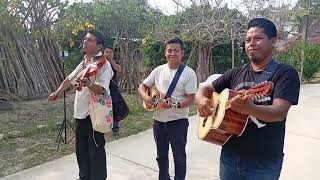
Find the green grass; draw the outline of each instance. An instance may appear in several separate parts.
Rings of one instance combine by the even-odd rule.
[[[13,173],[62,157],[75,152],[74,143],[75,143],[74,139],[69,143],[65,144],[61,141],[59,150],[57,152],[57,143],[55,142],[63,120],[63,100],[61,99],[56,102],[52,103],[47,102],[44,98],[39,100],[25,101],[16,103],[13,110],[0,111],[0,134],[4,134],[0,142],[0,177],[6,176]],[[131,95],[124,95],[125,98],[130,110],[129,114],[120,124],[121,127],[119,135],[113,136],[110,132],[105,135],[107,142],[111,141],[147,130],[152,127],[153,119],[152,120],[153,112],[147,111],[142,107],[142,100],[135,94]],[[67,109],[67,118],[74,128],[73,111],[73,104],[74,94],[69,94],[66,99]],[[69,126],[67,126],[67,137],[69,141],[74,136],[73,132]],[[193,105],[190,109],[190,115],[196,114],[195,108]],[[42,128],[38,128],[39,125],[46,125]],[[13,134],[11,134],[15,131],[19,132]]]

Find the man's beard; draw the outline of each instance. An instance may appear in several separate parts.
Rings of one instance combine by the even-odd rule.
[[[253,55],[249,56],[248,57],[250,61],[250,62],[255,63],[259,63],[260,61],[260,60],[257,56]]]

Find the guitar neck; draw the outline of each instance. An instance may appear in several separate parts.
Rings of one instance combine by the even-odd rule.
[[[237,92],[237,94],[233,97],[229,99],[226,103],[226,109],[232,108],[231,107],[231,102],[234,100],[240,95],[241,98],[244,99],[250,98],[251,97],[247,95],[248,90],[247,92],[247,90],[241,92]]]
[[[235,98],[236,96],[230,99],[226,102],[226,109],[232,108],[231,107],[231,103]]]

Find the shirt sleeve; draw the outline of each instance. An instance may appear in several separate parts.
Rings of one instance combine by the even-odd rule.
[[[103,67],[98,71],[98,74],[97,74],[95,83],[101,86],[102,87],[108,92],[110,91],[109,89],[110,81],[113,76],[114,73],[113,73],[110,63],[107,61]]]
[[[189,77],[187,83],[186,81],[185,92],[187,94],[195,94],[197,89],[197,77],[196,73],[192,70],[189,72],[187,73],[189,73]]]
[[[227,71],[214,81],[212,83],[213,86],[218,93],[220,93],[226,88],[230,88],[231,84],[233,71],[235,69],[232,69]]]
[[[297,105],[298,103],[300,88],[300,83],[299,76],[296,70],[292,68],[288,68],[280,77],[278,81],[276,83],[274,88],[274,92],[273,99],[278,98],[286,100],[292,103],[292,105]]]
[[[76,73],[82,68],[83,62],[82,60],[81,63],[75,68],[73,72],[68,75],[67,78],[70,82],[73,86],[76,82],[77,77],[76,79]]]
[[[153,70],[143,82],[143,84],[144,84],[149,87],[150,87],[154,86],[155,82],[156,74],[158,70],[158,68],[157,68]]]

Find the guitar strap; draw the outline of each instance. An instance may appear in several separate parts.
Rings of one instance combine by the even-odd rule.
[[[181,64],[178,69],[176,73],[175,74],[174,78],[173,78],[172,82],[171,82],[167,92],[165,96],[165,100],[166,98],[170,98],[173,92],[180,77],[185,67],[185,65],[181,63]]]
[[[255,80],[255,84],[260,83],[264,81],[266,81],[270,78],[277,68],[279,64],[279,62],[277,60],[273,59],[272,60],[269,64],[262,72],[260,76]],[[251,121],[255,123],[256,124],[258,128],[264,127],[266,124],[259,122],[260,121],[256,118],[252,116],[250,116]]]

